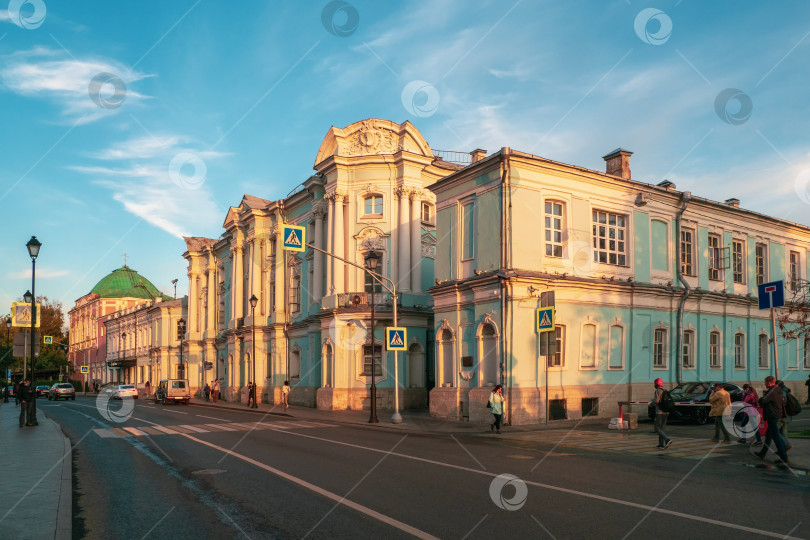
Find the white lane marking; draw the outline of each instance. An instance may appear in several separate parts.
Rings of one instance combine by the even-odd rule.
[[[132,434],[136,436],[141,436],[146,435],[146,433],[136,428],[132,427],[123,427],[123,429]]]
[[[770,537],[784,539],[793,537],[787,537],[782,533],[777,533],[689,514],[609,497],[529,480],[523,480],[526,484],[552,491],[560,492],[628,507],[640,509],[690,520],[757,534]],[[364,450],[377,453],[389,454],[397,457],[464,471],[491,477],[497,477],[497,474],[448,463],[433,460],[364,446],[325,438],[292,431],[280,431],[278,432],[291,435]],[[240,458],[239,455],[227,450],[221,449],[225,452]]]
[[[238,430],[234,428],[228,427],[224,425],[211,424],[207,424],[215,429],[219,428],[220,430],[231,431],[238,431]]]
[[[218,450],[265,470],[325,497],[398,529],[418,538],[427,539],[437,539],[433,535],[364,506],[346,499],[341,496],[280,470],[233,451],[199,439],[188,434],[181,434],[186,438]]]
[[[190,413],[184,412],[168,409],[163,409],[167,412],[170,412],[178,414],[188,414]]]
[[[201,415],[194,415],[202,418],[212,419],[215,420],[225,422],[230,422],[230,420],[222,419],[214,417],[207,416]]]
[[[188,429],[195,432],[206,433],[210,432],[210,430],[203,429],[192,425],[179,425],[179,427]]]
[[[154,424],[152,427],[155,429],[162,431],[165,433],[170,434],[176,434],[180,433],[176,431],[161,425]]]

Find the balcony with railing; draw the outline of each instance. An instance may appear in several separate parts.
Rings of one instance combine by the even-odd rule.
[[[364,292],[337,293],[337,308],[364,307],[370,307],[370,303],[372,299],[372,294]],[[373,297],[374,305],[380,307],[392,305],[391,295],[387,292],[382,293],[374,293]]]

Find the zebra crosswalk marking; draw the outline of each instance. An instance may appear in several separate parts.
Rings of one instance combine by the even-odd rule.
[[[189,425],[181,425],[180,427],[193,431],[193,432],[204,433],[210,432],[209,430],[203,429],[195,426]]]
[[[265,430],[286,431],[296,429],[308,429],[328,427],[335,427],[337,425],[311,421],[288,421],[284,422],[247,422],[241,423],[229,422],[221,424],[191,424],[164,426],[160,425],[129,427],[112,427],[105,429],[93,429],[101,438],[116,438],[158,435],[175,435],[189,433],[197,434],[257,430]]]

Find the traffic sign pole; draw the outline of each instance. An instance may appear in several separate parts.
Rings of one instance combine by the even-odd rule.
[[[771,315],[774,365],[774,371],[776,379],[779,380],[778,353],[777,332],[776,327],[775,308],[785,306],[784,291],[784,280],[771,282],[758,285],[758,295],[759,309],[770,309]]]
[[[778,381],[779,379],[778,354],[777,340],[776,335],[776,328],[775,309],[772,307],[770,308],[771,314],[773,338],[774,368],[775,366],[775,377]]]

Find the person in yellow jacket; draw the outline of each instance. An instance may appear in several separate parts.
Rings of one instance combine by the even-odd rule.
[[[503,395],[503,389],[502,385],[498,384],[491,393],[489,397],[490,410],[494,417],[494,421],[491,425],[491,430],[499,434],[500,434],[500,427],[503,420],[503,416],[505,399]]]
[[[724,417],[731,415],[731,399],[730,395],[723,387],[721,383],[716,383],[709,399],[711,404],[710,417],[714,417],[715,427],[715,433],[710,442],[718,443],[720,432],[722,431],[724,438],[723,442],[727,444],[731,443],[730,434],[724,423]]]

